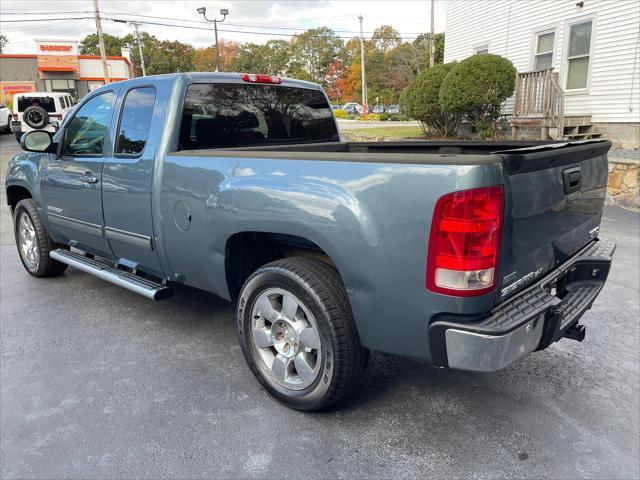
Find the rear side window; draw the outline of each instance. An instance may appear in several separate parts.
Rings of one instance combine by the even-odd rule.
[[[215,84],[195,84],[188,87],[185,99],[180,136],[180,149],[222,148],[261,145],[307,143],[338,141],[339,137],[330,106],[321,91],[302,88],[269,85]]]
[[[145,146],[148,136],[153,111],[155,102],[155,89],[151,87],[133,89],[127,93],[125,98],[121,116],[119,129],[117,137],[116,154],[125,154],[136,155],[141,153]]]
[[[18,112],[24,112],[25,109],[31,106],[39,106],[44,108],[47,112],[52,113],[56,112],[55,102],[54,98],[50,97],[35,97],[23,96],[18,98]]]

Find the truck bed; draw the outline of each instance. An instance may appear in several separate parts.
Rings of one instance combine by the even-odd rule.
[[[336,142],[242,147],[214,149],[182,150],[171,155],[190,156],[217,156],[247,158],[257,157],[255,152],[259,152],[259,158],[289,160],[312,160],[325,161],[436,165],[440,164],[469,165],[484,165],[496,163],[503,159],[510,174],[521,168],[524,163],[534,163],[540,168],[548,168],[547,161],[540,163],[540,159],[552,160],[555,165],[559,165],[557,157],[562,156],[563,164],[577,161],[576,156],[581,151],[590,156],[605,154],[610,147],[610,142],[599,140],[576,142],[536,141],[407,141],[385,142]]]

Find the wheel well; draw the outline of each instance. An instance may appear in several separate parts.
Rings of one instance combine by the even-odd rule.
[[[7,202],[10,206],[12,211],[14,210],[18,202],[24,199],[32,198],[30,191],[26,188],[21,186],[13,185],[7,188]]]
[[[266,264],[279,259],[295,256],[313,257],[324,261],[335,268],[333,261],[317,244],[305,238],[292,235],[260,232],[243,232],[232,235],[227,242],[226,249],[226,258],[225,262],[227,283],[231,297],[236,300],[246,279],[256,270]]]

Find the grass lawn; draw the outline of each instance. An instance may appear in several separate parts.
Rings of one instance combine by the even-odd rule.
[[[361,129],[352,129],[344,128],[340,131],[347,133],[353,133],[358,135],[376,137],[410,138],[422,137],[422,129],[418,126],[383,126],[385,127],[380,127]]]

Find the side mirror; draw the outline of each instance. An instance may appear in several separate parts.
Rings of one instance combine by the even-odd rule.
[[[52,151],[53,142],[49,132],[45,131],[34,130],[23,134],[20,141],[21,148],[27,151],[44,153]]]

